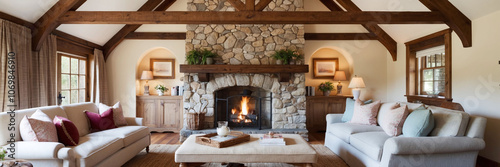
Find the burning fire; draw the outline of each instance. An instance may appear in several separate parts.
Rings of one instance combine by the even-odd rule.
[[[243,96],[241,101],[240,104],[241,108],[241,112],[238,113],[238,110],[235,108],[234,107],[231,111],[233,115],[239,114],[238,115],[237,120],[233,121],[235,122],[239,122],[238,123],[242,122],[247,123],[251,123],[252,121],[251,119],[247,119],[247,117],[246,117],[249,113],[249,108],[248,104],[250,100],[250,97],[244,96]]]

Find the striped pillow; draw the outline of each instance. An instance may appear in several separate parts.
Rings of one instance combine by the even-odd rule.
[[[69,120],[69,119],[59,116],[55,116],[53,122],[57,130],[58,137],[59,141],[60,142],[67,146],[74,146],[78,145],[79,141],[79,134],[78,130],[74,124],[74,123]]]
[[[24,142],[25,141],[50,142],[57,142],[57,132],[49,116],[48,116],[40,110],[38,110],[40,109],[36,110],[34,114],[29,117],[25,116],[24,117],[21,121],[20,124],[20,134]]]

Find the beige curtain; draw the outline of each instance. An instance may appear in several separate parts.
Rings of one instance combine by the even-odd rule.
[[[31,92],[37,90],[30,90],[30,74],[29,76],[30,68],[30,60],[32,52],[31,49],[31,30],[23,26],[1,19],[0,20],[0,93],[0,111],[7,111],[12,108],[7,105],[15,105],[17,110],[31,107],[29,96]],[[15,69],[9,72],[9,67],[14,67],[9,65],[14,65]],[[9,81],[13,81],[15,84],[9,84]],[[9,54],[14,55],[16,56],[9,56]],[[8,60],[12,60],[10,64]]]
[[[44,106],[57,105],[57,73],[57,38],[55,35],[51,35],[42,41],[41,50],[37,52],[33,52],[31,59],[31,69],[30,73],[31,85],[31,89],[32,91],[30,96],[31,106],[36,107],[40,106]]]
[[[91,102],[93,102],[97,104],[100,103],[110,105],[112,104],[108,104],[108,98],[109,98],[107,86],[107,76],[104,58],[103,54],[101,50],[95,49],[94,54],[89,57],[90,65],[90,88]]]

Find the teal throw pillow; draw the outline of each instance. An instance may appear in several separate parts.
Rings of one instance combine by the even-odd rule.
[[[435,124],[434,121],[434,117],[432,113],[429,109],[425,109],[423,110],[415,110],[409,114],[405,122],[404,121],[402,132],[404,137],[416,137],[427,136],[433,129]]]
[[[346,101],[345,111],[341,120],[343,121],[341,122],[349,122],[352,118],[353,117],[354,109],[355,100],[350,98],[347,98]],[[369,104],[373,102],[373,100],[369,99],[371,100],[364,101],[364,104]]]

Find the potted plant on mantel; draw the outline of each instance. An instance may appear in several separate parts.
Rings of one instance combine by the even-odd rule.
[[[319,90],[321,90],[322,91],[324,96],[329,96],[332,90],[334,90],[333,84],[331,82],[327,81],[327,82],[322,83],[318,86]]]
[[[282,64],[286,65],[291,64],[295,64],[295,62],[303,57],[302,55],[295,51],[290,50],[286,49],[281,49],[283,50],[276,51],[272,56],[275,60],[276,58],[276,64],[280,65]]]
[[[209,50],[205,49],[201,50],[199,49],[196,49],[189,51],[187,55],[186,56],[186,60],[189,65],[197,65],[208,64],[206,65],[214,64],[214,62],[213,58],[217,56],[217,54]]]

